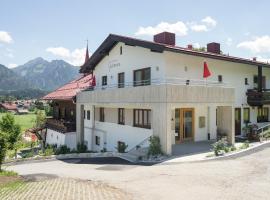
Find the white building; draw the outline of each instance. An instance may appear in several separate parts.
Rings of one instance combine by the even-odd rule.
[[[115,35],[109,35],[82,68],[81,73],[93,73],[96,79],[96,86],[90,90],[81,91],[77,95],[76,109],[77,113],[77,142],[83,142],[87,145],[89,150],[99,151],[105,148],[108,151],[115,151],[118,142],[123,142],[128,145],[127,151],[146,140],[152,135],[159,136],[164,153],[172,154],[172,145],[188,141],[199,141],[217,139],[217,135],[226,135],[229,142],[234,144],[234,136],[241,134],[246,121],[253,123],[267,122],[269,118],[269,107],[264,103],[269,103],[264,98],[266,93],[265,88],[269,88],[270,76],[269,64],[220,54],[220,46],[217,42],[208,44],[207,52],[195,51],[192,47],[182,48],[175,46],[175,34],[165,32],[155,36],[153,42]],[[211,74],[206,81],[203,77],[204,61],[208,64]]]

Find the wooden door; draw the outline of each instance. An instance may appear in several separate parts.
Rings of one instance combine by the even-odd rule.
[[[176,143],[180,143],[187,140],[193,140],[194,138],[194,108],[184,108],[180,109],[176,109],[175,112],[175,130],[176,134],[175,139]]]

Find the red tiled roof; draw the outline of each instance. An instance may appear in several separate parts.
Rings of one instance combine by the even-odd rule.
[[[48,94],[41,99],[46,100],[70,100],[74,97],[75,97],[78,92],[82,90],[86,89],[91,85],[92,81],[92,75],[90,74],[86,75],[84,75],[79,78],[75,80],[70,82],[63,86]]]
[[[17,110],[17,105],[13,103],[2,103],[1,105],[4,109],[9,110]]]

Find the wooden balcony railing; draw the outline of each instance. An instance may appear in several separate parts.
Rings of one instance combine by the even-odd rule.
[[[247,103],[251,106],[262,106],[268,104],[270,104],[270,90],[268,89],[263,89],[260,93],[258,90],[254,89],[249,89],[246,94],[247,96]]]
[[[74,121],[67,121],[60,119],[62,120],[59,120],[51,118],[47,118],[46,121],[46,127],[53,130],[63,133],[71,132],[75,132],[76,130],[76,122]]]

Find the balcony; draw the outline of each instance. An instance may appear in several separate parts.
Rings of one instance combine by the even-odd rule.
[[[251,106],[262,106],[268,104],[270,104],[270,90],[268,89],[262,89],[262,91],[261,92],[256,89],[249,89],[246,94],[247,96],[247,103]]]
[[[167,78],[165,79],[157,79],[145,80],[141,83],[125,82],[124,87],[119,88],[118,84],[112,85],[100,86],[96,86],[88,90],[81,92],[77,95],[77,102],[80,103],[116,104],[129,104],[152,103],[175,103],[226,103],[230,104],[234,102],[235,98],[234,93],[234,88],[228,86],[226,83],[214,81],[197,80],[177,78]]]
[[[62,119],[59,120],[51,118],[47,118],[46,121],[46,127],[52,130],[53,130],[63,133],[71,132],[75,132],[76,130],[76,122],[74,121],[66,121]]]

